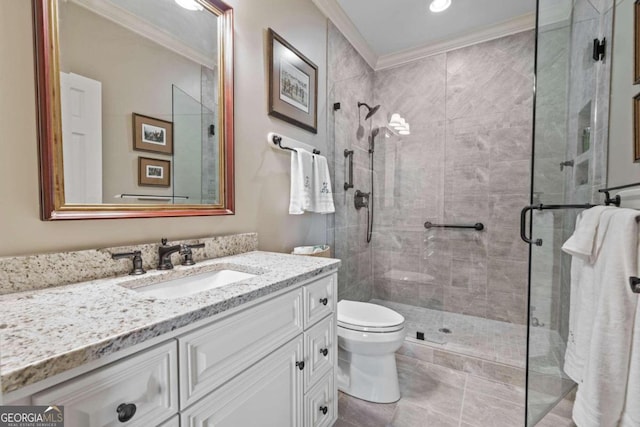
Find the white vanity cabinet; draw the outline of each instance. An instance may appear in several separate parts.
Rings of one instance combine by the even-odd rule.
[[[335,377],[337,354],[336,304],[337,274],[333,274],[309,280],[289,291],[281,291],[273,296],[215,319],[185,333],[178,331],[172,334],[162,343],[33,395],[32,404],[56,404],[65,406],[65,427],[135,426],[188,427],[223,426],[236,427],[331,427],[337,418],[337,393]],[[135,405],[135,414],[122,421],[123,405]]]

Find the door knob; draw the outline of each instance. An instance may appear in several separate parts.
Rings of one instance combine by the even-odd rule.
[[[328,354],[328,349],[326,348],[322,349],[320,349],[320,353],[324,356],[326,357]]]
[[[328,407],[326,406],[322,406],[318,409],[324,414],[322,415],[326,415],[328,411]]]
[[[301,370],[303,370],[305,366],[305,362],[303,361],[298,361],[300,362],[296,362],[296,367],[297,367]]]
[[[328,298],[322,298],[318,301],[322,304],[326,306],[328,303]]]

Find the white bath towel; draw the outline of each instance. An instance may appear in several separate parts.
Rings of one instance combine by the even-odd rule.
[[[633,325],[639,297],[632,293],[628,283],[629,277],[638,274],[638,225],[636,219],[639,214],[636,210],[618,208],[603,211],[599,221],[595,247],[597,254],[593,267],[593,272],[595,308],[592,312],[593,320],[581,383],[579,383],[573,414],[573,419],[579,427],[616,427],[620,421],[625,402],[632,345]]]
[[[596,206],[581,213],[577,219],[574,233],[565,243],[562,247],[563,251],[573,256],[571,264],[571,292],[569,318],[569,330],[564,363],[564,372],[576,383],[581,383],[593,322],[593,314],[596,302],[594,284],[593,262],[596,257],[606,231],[606,223],[600,226],[600,220],[603,212],[617,208],[611,207]]]
[[[635,427],[640,426],[640,405],[638,405],[640,393],[640,300],[637,305],[634,323],[634,331],[632,341],[632,348],[631,352],[627,386],[625,404],[621,418],[620,427]],[[640,270],[640,249],[639,251],[638,269]],[[640,271],[635,276],[640,278]],[[640,298],[640,295],[636,294],[636,298]]]
[[[331,182],[327,159],[323,156],[319,155],[315,155],[313,165],[313,177],[311,195],[312,202],[311,203],[313,212],[324,214],[333,213],[335,212]]]
[[[293,215],[300,215],[312,208],[312,193],[313,163],[313,156],[310,152],[299,148],[291,152],[291,169],[290,198],[289,213]]]
[[[562,247],[563,251],[571,255],[584,257],[593,263],[597,254],[594,248],[594,243],[600,220],[602,213],[607,210],[616,209],[615,207],[605,206],[596,206],[581,213],[577,222],[575,230],[571,237],[566,241]]]

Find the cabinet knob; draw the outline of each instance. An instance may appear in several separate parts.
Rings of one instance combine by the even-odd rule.
[[[328,354],[328,349],[326,348],[322,349],[320,349],[320,352],[325,358]]]
[[[117,409],[118,416],[118,420],[123,423],[127,422],[132,419],[136,412],[137,408],[135,404],[127,404],[123,403],[118,406]]]
[[[328,303],[328,298],[322,298],[318,301],[322,304],[326,306]]]
[[[328,411],[328,407],[326,406],[322,406],[318,409],[324,414],[322,415],[326,415]]]
[[[297,367],[301,370],[303,370],[305,366],[305,362],[303,361],[299,361],[297,362],[296,363],[296,367]]]

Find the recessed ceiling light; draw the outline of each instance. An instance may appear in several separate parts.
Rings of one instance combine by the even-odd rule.
[[[192,11],[201,11],[204,9],[203,6],[196,1],[194,0],[175,0],[176,3],[185,9]]]
[[[430,5],[429,8],[432,12],[437,13],[442,12],[448,8],[449,8],[451,4],[451,0],[433,0]]]

